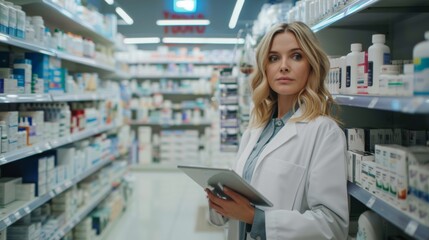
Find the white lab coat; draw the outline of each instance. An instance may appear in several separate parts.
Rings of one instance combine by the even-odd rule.
[[[272,202],[274,206],[270,208],[259,207],[265,211],[266,229],[266,237],[270,240],[289,239],[293,240],[302,239],[314,240],[319,239],[347,239],[349,218],[348,209],[348,198],[346,184],[346,143],[344,134],[334,121],[326,117],[318,117],[312,121],[288,122],[266,146],[258,158],[251,182],[253,186]],[[264,127],[247,130],[244,134],[240,144],[235,170],[241,175],[245,164]],[[229,240],[238,240],[238,222],[231,219],[229,223]],[[299,116],[302,112],[298,110],[292,118]],[[247,239],[252,239],[248,233]]]

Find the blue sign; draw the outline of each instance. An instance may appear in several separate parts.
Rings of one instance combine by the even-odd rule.
[[[196,12],[196,10],[197,0],[174,0],[174,12],[179,13],[192,13]]]

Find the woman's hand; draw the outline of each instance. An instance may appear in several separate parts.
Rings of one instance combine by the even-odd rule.
[[[225,200],[218,197],[209,190],[207,189],[205,190],[207,194],[209,201],[209,206],[217,212],[222,215],[226,217],[236,219],[249,224],[252,224],[253,222],[255,211],[254,206],[251,205],[248,199],[228,188],[224,187],[222,191],[232,199]]]

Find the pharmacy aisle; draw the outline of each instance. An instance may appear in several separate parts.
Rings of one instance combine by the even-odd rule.
[[[220,228],[210,225],[207,220],[207,202],[203,189],[181,172],[175,171],[161,171],[157,172],[133,172],[134,190],[126,211],[113,228],[109,230],[109,233],[105,240],[129,239],[145,239],[168,240],[173,239],[182,240],[224,240],[225,236],[223,228]]]

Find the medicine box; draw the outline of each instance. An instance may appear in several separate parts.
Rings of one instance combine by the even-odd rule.
[[[356,128],[347,128],[349,129],[345,129],[346,137],[347,135],[347,140],[348,150],[356,151],[360,151],[364,152],[365,150],[365,135],[364,129]]]
[[[0,205],[5,205],[16,200],[16,185],[21,183],[22,179],[21,178],[3,177],[1,178],[0,179]]]

